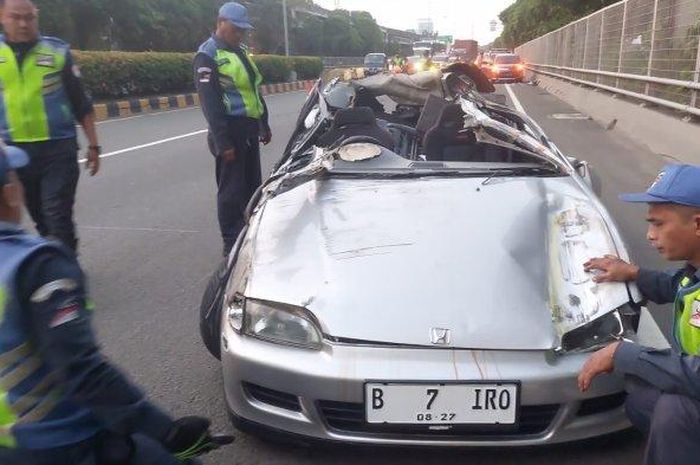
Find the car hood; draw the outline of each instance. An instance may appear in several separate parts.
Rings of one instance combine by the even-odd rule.
[[[236,263],[247,272],[245,296],[305,307],[316,316],[325,335],[334,339],[372,343],[432,346],[435,335],[449,329],[449,339],[440,341],[451,347],[482,349],[542,350],[557,348],[563,334],[629,301],[626,285],[596,285],[582,269],[587,258],[616,252],[616,247],[601,216],[572,178],[494,178],[485,183],[483,178],[353,179],[328,178],[312,180],[267,201],[257,213],[245,242],[245,264]]]

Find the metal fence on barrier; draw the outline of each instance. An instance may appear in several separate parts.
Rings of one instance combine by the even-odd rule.
[[[624,0],[518,47],[517,51],[532,71],[612,91],[700,116],[700,0]]]

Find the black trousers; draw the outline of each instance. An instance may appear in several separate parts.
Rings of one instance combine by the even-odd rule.
[[[687,465],[700,464],[700,442],[698,436],[700,429],[700,401],[683,395],[666,393],[637,378],[629,376],[626,381],[626,387],[628,394],[625,408],[631,422],[639,429],[648,435],[644,465]]]
[[[58,240],[75,251],[78,243],[73,218],[73,210],[79,174],[79,167],[77,158],[78,146],[75,138],[43,142],[15,144],[27,152],[31,161],[28,166],[19,170],[18,173],[24,188],[26,206],[38,232],[42,236]]]
[[[244,123],[240,121],[236,123],[243,126],[236,127],[235,136],[236,159],[226,163],[220,156],[216,156],[217,205],[219,223],[223,241],[223,255],[228,255],[244,225],[244,213],[251,198],[261,183],[261,170],[259,132],[259,122],[251,120]]]

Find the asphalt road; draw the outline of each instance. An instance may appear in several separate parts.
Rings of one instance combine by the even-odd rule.
[[[220,367],[206,352],[198,336],[197,308],[206,280],[219,261],[221,246],[216,220],[212,157],[206,149],[203,118],[197,108],[106,122],[98,126],[105,152],[103,171],[97,178],[82,177],[79,189],[76,214],[81,241],[81,261],[89,275],[92,293],[97,304],[96,325],[106,353],[150,393],[152,399],[177,416],[195,414],[212,417],[216,431],[232,431],[225,414]],[[236,444],[205,459],[206,464],[462,464],[605,464],[628,465],[640,463],[642,444],[640,436],[630,433],[576,445],[520,450],[427,450],[305,449],[277,446],[238,432]],[[663,265],[644,239],[644,208],[624,205],[616,199],[618,192],[644,190],[665,160],[594,121],[577,119],[553,119],[552,115],[572,114],[577,112],[539,89],[528,85],[513,85],[519,101],[566,153],[591,162],[602,179],[603,199],[621,227],[636,260],[651,267]],[[263,163],[266,173],[278,158],[288,138],[305,94],[299,92],[268,97],[274,140],[263,152]],[[671,315],[655,309],[657,317],[666,329]]]

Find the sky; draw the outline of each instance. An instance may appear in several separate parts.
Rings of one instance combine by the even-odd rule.
[[[476,39],[481,44],[488,44],[501,34],[502,27],[499,20],[496,32],[490,32],[490,21],[494,20],[498,21],[498,14],[516,0],[313,0],[322,7],[333,10],[338,2],[341,8],[348,10],[362,10],[370,12],[380,25],[403,30],[418,28],[418,19],[423,18],[432,18],[435,30],[442,34],[453,35],[455,39]]]

